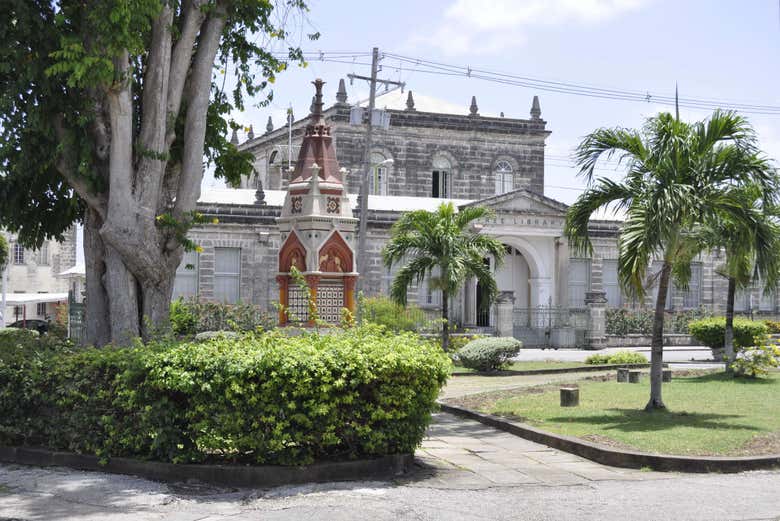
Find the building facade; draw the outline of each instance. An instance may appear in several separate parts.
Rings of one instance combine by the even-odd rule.
[[[54,318],[56,305],[67,300],[67,294],[70,288],[69,279],[60,275],[76,265],[76,230],[74,226],[66,233],[63,242],[45,241],[39,249],[31,250],[22,246],[13,234],[3,232],[9,244],[9,256],[6,295],[8,305],[4,311],[5,323],[9,324],[26,319],[47,321]]]
[[[584,312],[589,298],[604,296],[606,307],[631,307],[652,305],[653,291],[649,291],[643,303],[622,294],[617,281],[617,239],[621,222],[610,215],[590,222],[595,253],[586,259],[570,251],[562,232],[567,205],[544,196],[544,149],[549,132],[536,97],[530,102],[529,118],[488,117],[480,115],[475,98],[462,115],[428,112],[416,107],[410,91],[405,108],[376,111],[371,116],[362,108],[350,104],[342,81],[333,104],[322,113],[329,126],[353,215],[360,220],[357,199],[364,158],[366,124],[370,116],[375,126],[370,158],[367,234],[368,256],[362,285],[367,295],[387,294],[394,274],[382,265],[381,252],[390,235],[390,228],[403,211],[431,209],[448,200],[457,206],[480,205],[494,209],[494,217],[479,224],[481,231],[499,238],[506,246],[505,262],[495,270],[505,309],[510,303],[515,333],[533,344],[540,340],[527,331],[549,325],[561,316],[537,311],[543,309],[564,313],[573,329],[587,330],[587,317],[578,323],[577,314]],[[255,136],[252,131],[238,147],[255,155],[255,175],[242,181],[241,188],[212,190],[203,193],[198,205],[199,212],[219,218],[219,225],[205,225],[191,231],[191,236],[204,250],[187,254],[177,275],[174,296],[192,296],[229,302],[248,301],[269,309],[279,300],[277,262],[283,239],[278,224],[309,117],[275,130],[270,120],[263,135]],[[725,308],[726,281],[714,272],[719,260],[715,254],[703,256],[694,263],[692,281],[687,289],[672,288],[667,306],[670,310],[706,308],[720,314]],[[452,299],[452,320],[465,327],[495,327],[496,308],[482,309],[478,303],[481,289],[471,281]],[[766,295],[757,289],[738,295],[737,310],[774,313],[778,305],[776,294]],[[411,289],[410,300],[432,311],[441,306],[441,295],[424,284]],[[558,341],[562,344],[580,343],[571,339]]]

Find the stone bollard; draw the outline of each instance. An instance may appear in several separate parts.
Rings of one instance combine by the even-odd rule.
[[[560,407],[571,407],[579,405],[579,387],[560,387]]]
[[[672,370],[670,369],[664,369],[662,372],[662,382],[671,382],[672,380]]]
[[[618,368],[617,371],[617,382],[620,383],[627,383],[628,381],[628,377],[629,369],[627,368]]]
[[[641,370],[629,370],[628,373],[628,382],[631,383],[640,383]]]

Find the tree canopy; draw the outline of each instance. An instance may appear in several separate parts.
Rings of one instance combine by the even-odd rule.
[[[193,248],[183,233],[198,220],[194,210],[200,191],[204,160],[213,165],[215,175],[233,183],[252,172],[251,154],[241,152],[227,140],[229,128],[239,127],[228,115],[244,109],[245,99],[265,92],[265,102],[271,99],[270,83],[293,61],[303,63],[301,50],[290,46],[285,60],[270,51],[272,41],[286,42],[288,15],[306,11],[303,0],[100,0],[8,0],[0,9],[0,102],[0,223],[18,234],[20,242],[33,248],[48,238],[59,238],[75,221],[84,220],[88,310],[89,340],[98,344],[135,337],[147,322],[159,327],[166,322],[173,276],[184,247]],[[233,77],[228,91],[226,77]]]
[[[593,252],[588,229],[591,214],[602,207],[609,206],[626,212],[618,242],[618,275],[623,288],[642,296],[649,280],[657,280],[658,289],[654,319],[652,345],[651,394],[647,409],[664,408],[661,392],[664,306],[672,275],[682,287],[686,287],[691,274],[691,260],[706,247],[698,233],[702,226],[719,219],[756,225],[758,214],[744,204],[742,196],[745,187],[754,187],[764,204],[774,206],[777,192],[777,176],[759,152],[755,135],[747,120],[733,112],[715,111],[708,120],[692,123],[683,122],[668,112],[649,118],[641,131],[619,128],[599,129],[585,137],[575,153],[581,173],[588,181],[589,187],[568,210],[564,231],[574,251]],[[627,169],[624,179],[618,182],[602,177],[594,179],[594,170],[599,159],[616,155]],[[648,269],[654,260],[661,261],[659,273],[648,276]]]
[[[427,277],[431,290],[442,290],[442,346],[447,350],[449,342],[448,308],[449,298],[457,293],[468,278],[475,277],[484,290],[482,294],[485,303],[491,302],[497,294],[496,282],[490,266],[484,262],[485,257],[493,257],[498,264],[502,261],[505,250],[501,242],[492,237],[479,233],[473,226],[474,222],[490,215],[488,208],[467,206],[457,211],[452,203],[440,204],[436,211],[419,210],[405,213],[392,227],[390,240],[383,251],[384,264],[389,268],[396,264],[402,264],[391,285],[391,297],[397,302],[405,306],[409,287],[414,283],[421,284]]]

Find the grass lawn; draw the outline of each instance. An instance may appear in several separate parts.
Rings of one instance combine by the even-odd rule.
[[[671,383],[664,384],[663,397],[669,411],[647,413],[642,410],[649,397],[649,379],[645,374],[640,384],[618,384],[614,379],[608,381],[580,380],[580,407],[560,408],[558,386],[540,389],[489,394],[471,398],[471,406],[490,413],[518,418],[530,424],[549,431],[583,438],[599,443],[651,452],[685,455],[743,455],[780,453],[780,374],[774,373],[768,379],[730,379],[722,373],[711,373],[700,376],[678,377]]]
[[[546,360],[544,361],[536,361],[514,362],[505,369],[518,371],[525,370],[554,369],[581,367],[585,365],[583,362],[566,362]],[[452,373],[473,373],[476,372],[470,369],[454,365]]]

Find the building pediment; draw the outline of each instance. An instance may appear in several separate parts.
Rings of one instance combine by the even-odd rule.
[[[471,202],[460,207],[479,206],[484,206],[492,209],[497,213],[511,214],[520,213],[554,215],[564,216],[569,206],[565,204],[545,196],[536,193],[526,189],[519,189],[507,193]]]

